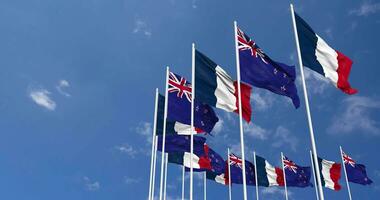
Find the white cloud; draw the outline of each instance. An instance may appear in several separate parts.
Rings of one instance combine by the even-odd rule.
[[[325,28],[324,32],[328,37],[328,38],[332,39],[333,37],[332,28],[331,27],[326,29]]]
[[[255,110],[262,111],[266,110],[269,108],[273,105],[276,96],[272,94],[268,91],[260,90],[255,90],[252,95],[251,102],[253,105],[252,107],[255,112]]]
[[[308,91],[314,94],[323,94],[328,87],[334,87],[330,84],[329,80],[318,73],[313,71],[310,69],[306,67],[304,67],[304,74]],[[298,79],[298,80],[301,87],[298,87],[300,91],[301,92],[302,92],[302,83],[300,75]]]
[[[86,175],[84,178],[83,176],[83,180],[85,185],[86,190],[91,191],[96,191],[100,189],[100,183],[97,181],[93,181],[89,178]]]
[[[48,90],[44,89],[31,89],[29,95],[32,100],[38,105],[43,107],[51,111],[54,111],[56,108],[56,103],[49,97],[50,93]]]
[[[371,111],[380,110],[380,101],[372,99],[368,97],[358,96],[351,96],[343,100],[342,108],[337,113],[333,118],[332,123],[328,129],[328,133],[335,134],[344,134],[350,133],[356,130],[361,133],[368,133],[374,135],[380,135],[380,125],[378,121],[372,119],[371,115]]]
[[[150,144],[152,141],[152,137],[153,131],[152,124],[148,122],[141,122],[136,128],[135,130],[136,132],[144,137],[146,137],[147,140]]]
[[[244,124],[244,133],[251,137],[262,140],[266,140],[270,134],[271,133],[267,130],[255,124],[251,123],[249,124]]]
[[[283,196],[285,195],[285,191],[283,187],[279,188],[280,187],[266,187],[262,189],[261,192],[264,195],[283,195]],[[288,190],[288,197],[290,197],[294,194]]]
[[[192,8],[195,9],[197,8],[197,0],[192,0]]]
[[[152,36],[152,32],[151,31],[148,27],[147,23],[144,21],[140,19],[136,19],[138,20],[135,20],[135,25],[133,31],[133,33],[138,34],[144,34],[147,38],[148,36],[148,38]]]
[[[276,130],[274,136],[274,141],[276,141],[272,143],[272,146],[277,148],[282,147],[290,147],[291,150],[296,151],[296,148],[298,144],[298,138],[291,134],[291,133],[288,129],[282,126],[278,126]]]
[[[124,180],[125,183],[128,184],[136,184],[141,182],[141,178],[137,178],[125,177]]]
[[[117,150],[121,153],[126,154],[130,157],[133,158],[135,158],[135,156],[138,152],[138,151],[134,149],[131,145],[127,144],[122,144],[124,145],[116,146],[115,149]]]
[[[223,126],[224,122],[221,118],[219,120],[215,125],[212,132],[213,133],[216,135],[218,135],[223,130]]]
[[[371,14],[374,14],[380,11],[380,3],[373,3],[369,1],[363,1],[360,6],[359,8],[349,11],[349,14],[353,14],[359,16],[367,16]]]
[[[66,80],[60,80],[57,86],[56,87],[57,91],[62,95],[68,97],[72,96],[68,93],[64,91],[64,89],[70,87],[70,85],[68,81]]]

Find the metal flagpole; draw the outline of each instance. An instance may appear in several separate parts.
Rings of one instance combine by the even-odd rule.
[[[196,44],[192,43],[192,85],[191,105],[191,131],[195,130],[194,129],[194,108],[195,90],[195,45]],[[191,134],[191,138],[190,157],[190,196],[190,200],[193,200],[193,158],[193,146],[194,140],[193,142],[194,136],[193,138],[194,134],[192,132]]]
[[[207,198],[207,188],[206,183],[207,185],[207,181],[206,178],[207,180],[206,174],[206,170],[204,173],[204,200],[208,199]]]
[[[164,195],[163,199],[166,200],[166,195],[167,181],[167,175],[168,161],[168,153],[165,153],[165,171],[164,186]]]
[[[235,45],[236,62],[237,74],[238,91],[239,109],[239,120],[240,132],[241,152],[242,160],[242,164],[243,188],[243,192],[244,200],[247,200],[247,195],[246,176],[245,155],[244,150],[244,139],[243,130],[242,111],[242,104],[241,95],[240,76],[240,69],[239,52],[238,48],[237,31],[237,23],[238,22],[234,21],[234,25]]]
[[[161,162],[161,168],[160,187],[160,191],[159,200],[162,200],[163,185],[164,173],[164,165],[165,159],[164,161],[165,149],[166,125],[167,114],[168,102],[168,85],[169,71],[169,67],[167,67],[166,69],[166,73],[165,92],[165,100],[164,113],[163,128],[162,143]]]
[[[152,187],[151,200],[155,199],[154,198],[155,184],[156,169],[157,151],[157,146],[158,136],[155,136],[154,144],[155,142],[154,151],[154,156],[153,171],[152,183]]]
[[[317,170],[314,165],[313,156],[312,157],[312,152],[310,149],[310,157],[312,165],[313,176],[314,180],[315,189],[317,200],[319,200],[318,188],[317,183],[315,172],[315,170]]]
[[[301,54],[297,30],[295,18],[294,9],[292,4],[290,4],[292,19],[295,38],[297,50],[299,64],[301,75],[302,84],[304,93],[305,104],[307,115],[311,141],[313,156],[314,154],[313,160],[314,158],[315,163],[318,163],[317,155],[317,151],[315,141],[312,123],[311,115],[309,106],[308,97],[305,80],[303,68],[303,66]],[[321,200],[324,200],[322,185],[321,181],[320,172],[319,170],[316,170],[316,174],[318,183],[318,187]]]
[[[344,161],[343,155],[343,151],[341,146],[340,145],[340,150],[342,162],[343,167],[345,175],[346,185],[347,183],[347,188],[349,196],[349,199],[352,200],[352,198],[349,184],[348,179],[347,173]]]
[[[155,143],[156,127],[157,114],[158,100],[158,88],[156,88],[155,101],[154,118],[153,126],[152,143],[151,160],[150,172],[149,189],[149,195],[148,199],[151,199],[152,193],[152,187],[153,171],[154,153],[155,153],[154,150]]]
[[[281,158],[283,173],[284,178],[284,182],[285,194],[286,200],[288,200],[288,193],[287,189],[286,176],[284,164],[284,159],[283,152],[281,152]]]
[[[182,200],[184,200],[184,196],[185,188],[184,190],[185,186],[184,188],[185,182],[185,166],[182,166]]]
[[[228,148],[227,164],[228,166],[228,178],[229,194],[229,200],[232,200],[232,192],[231,183],[232,185],[231,181],[231,177],[230,164],[230,149]]]
[[[254,162],[255,178],[255,183],[256,189],[255,187],[256,191],[256,200],[259,200],[259,190],[258,186],[259,187],[258,183],[257,168],[256,157],[256,153],[255,151],[253,152],[254,156]]]

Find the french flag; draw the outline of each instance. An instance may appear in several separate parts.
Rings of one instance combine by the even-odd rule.
[[[239,113],[238,85],[225,70],[209,58],[200,52],[196,50],[195,53],[195,98],[205,103],[217,108],[224,110],[228,112],[232,112]],[[250,102],[251,86],[243,83],[240,83],[242,101],[242,114],[244,119],[249,123],[251,120],[251,107]]]
[[[310,26],[300,17],[295,13],[296,24],[299,41],[301,52],[303,65],[311,69],[325,77],[331,81],[334,85],[345,93],[351,95],[357,93],[357,90],[351,87],[348,81],[349,76],[352,64],[353,63],[350,58],[346,56],[342,53],[330,47],[320,36],[316,34]]]

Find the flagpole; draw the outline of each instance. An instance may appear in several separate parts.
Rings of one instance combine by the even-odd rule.
[[[164,200],[166,200],[166,195],[167,197],[166,193],[167,185],[167,172],[168,168],[167,170],[168,166],[168,153],[165,153],[165,172],[164,187]]]
[[[154,198],[155,184],[156,169],[157,151],[157,146],[158,136],[155,136],[154,144],[155,142],[154,151],[154,157],[153,170],[152,185],[152,189],[151,200],[155,199]]]
[[[284,182],[285,194],[286,200],[288,200],[288,193],[287,189],[286,176],[284,165],[284,159],[283,152],[281,152],[281,159],[283,172]]]
[[[182,169],[182,200],[184,200],[184,196],[185,188],[184,190],[185,186],[184,188],[185,182],[185,167],[183,164]]]
[[[232,200],[232,192],[231,183],[232,185],[231,181],[232,183],[231,178],[230,163],[230,150],[228,147],[227,151],[228,149],[228,154],[227,159],[228,163],[227,161],[228,169],[228,178],[229,194],[229,200]]]
[[[308,97],[305,80],[302,60],[300,48],[298,37],[297,29],[295,19],[293,4],[290,4],[292,19],[295,38],[297,50],[297,52],[299,64],[301,75],[302,84],[304,93],[305,105],[307,114],[308,122],[309,129],[313,155],[313,160],[314,158],[315,163],[318,163],[317,151],[316,146],[314,135],[312,122],[310,110],[309,105]],[[318,187],[321,200],[325,200],[324,199],[322,184],[319,170],[316,170],[316,174],[318,183]]]
[[[349,199],[352,200],[352,198],[349,184],[348,179],[347,173],[344,160],[343,155],[343,151],[341,146],[340,145],[340,150],[342,162],[343,167],[345,175],[346,185],[347,183],[347,188],[349,196]]]
[[[153,171],[154,153],[155,153],[154,150],[155,143],[156,127],[157,114],[158,102],[158,88],[156,88],[155,99],[154,119],[153,125],[152,142],[151,160],[150,172],[149,187],[149,195],[148,199],[151,199],[152,193],[152,187]]]
[[[242,104],[241,95],[240,76],[240,67],[239,54],[237,36],[237,23],[238,22],[234,21],[234,25],[235,45],[236,62],[237,74],[238,93],[239,109],[239,120],[241,147],[242,164],[243,188],[243,192],[244,200],[247,200],[247,195],[246,176],[245,155],[244,150],[244,139],[243,130],[242,111]]]
[[[192,43],[192,86],[191,105],[191,131],[195,130],[194,129],[194,108],[195,90],[195,45],[196,44]],[[193,200],[193,158],[193,146],[194,140],[193,142],[194,136],[194,135],[192,132],[190,135],[191,139],[190,150],[190,161],[191,159],[190,166],[190,200]]]
[[[259,200],[259,190],[258,185],[259,187],[258,182],[257,169],[256,156],[256,152],[254,151],[253,153],[254,157],[254,161],[255,177],[255,181],[256,189],[255,187],[256,193],[256,200]]]
[[[316,168],[315,169],[312,153],[311,149],[309,152],[310,152],[310,159],[312,164],[312,168],[314,181],[315,189],[317,200],[319,200],[318,188],[317,183],[315,172]]]
[[[206,182],[207,184],[206,177],[207,179],[206,174],[206,170],[204,173],[204,200],[208,199],[207,198],[207,189]]]
[[[165,98],[164,113],[163,128],[162,143],[161,162],[161,168],[160,187],[160,191],[159,200],[162,200],[163,185],[164,173],[164,164],[165,160],[164,156],[165,154],[165,150],[166,126],[167,115],[168,103],[168,85],[169,71],[169,67],[167,66],[166,70],[166,74],[165,91]]]

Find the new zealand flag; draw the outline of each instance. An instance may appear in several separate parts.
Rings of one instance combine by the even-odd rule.
[[[365,166],[361,164],[357,164],[353,159],[343,152],[342,153],[343,159],[347,174],[348,181],[351,182],[363,185],[368,185],[372,183],[372,180],[368,178],[366,171],[366,167]]]
[[[229,163],[230,167],[231,183],[239,184],[243,184],[242,169],[242,159],[233,154],[229,154]],[[246,184],[249,185],[255,185],[255,171],[253,163],[250,162],[246,160],[245,159],[246,179]],[[225,177],[229,180],[228,165],[226,168],[226,173]]]
[[[238,45],[240,62],[241,80],[251,85],[269,90],[277,94],[290,97],[295,107],[298,108],[300,105],[300,101],[297,93],[297,89],[295,84],[296,76],[295,67],[274,61],[263,52],[256,43],[252,40],[243,32],[238,28],[237,33]]]
[[[191,103],[192,93],[191,84],[182,77],[171,72],[169,73],[168,92],[168,114],[167,118],[172,121],[177,121],[186,124],[191,124]],[[211,106],[200,102],[195,99],[194,102],[194,126],[205,131],[205,132],[210,133],[218,121],[219,120]]]
[[[166,153],[177,152],[190,152],[191,137],[189,136],[171,135],[169,135],[165,137],[165,151]],[[196,136],[194,136],[194,152],[199,153],[203,152],[203,147],[206,141],[206,139],[202,137]],[[158,147],[158,151],[162,151],[162,136],[158,136],[157,147]]]
[[[286,157],[284,155],[283,162],[285,173],[287,186],[294,187],[304,187],[313,186],[310,182],[311,174],[311,167],[302,167],[297,165]]]

